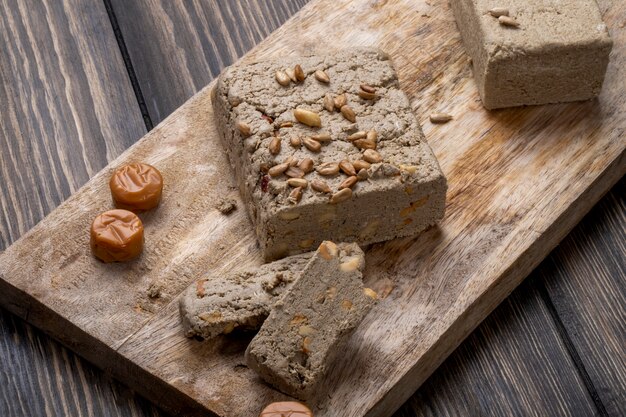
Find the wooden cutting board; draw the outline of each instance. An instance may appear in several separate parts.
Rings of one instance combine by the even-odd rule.
[[[376,44],[393,56],[402,84],[450,183],[445,221],[417,237],[374,245],[367,249],[366,282],[384,297],[351,338],[343,360],[335,364],[315,402],[316,416],[390,416],[461,341],[503,300],[625,172],[626,84],[626,4],[621,0],[599,0],[615,43],[602,96],[597,101],[487,112],[482,108],[447,0],[312,0],[305,8],[251,52],[243,61]],[[250,338],[242,336],[224,337],[207,343],[184,338],[179,322],[178,296],[193,280],[262,262],[259,251],[214,127],[209,85],[110,165],[0,256],[0,304],[54,336],[77,352],[164,407],[186,415],[212,412],[221,416],[254,417],[267,402],[287,398],[261,382],[244,364],[243,352]],[[159,210],[142,215],[146,229],[146,251],[138,261],[107,266],[93,259],[88,250],[88,229],[94,215],[111,207],[107,181],[114,168],[129,161],[144,161],[159,167],[166,181],[164,200]],[[227,217],[214,208],[221,197],[236,198],[240,208]],[[453,122],[435,127],[426,120],[435,111],[454,114]]]

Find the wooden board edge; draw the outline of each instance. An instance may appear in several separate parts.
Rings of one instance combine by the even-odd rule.
[[[365,417],[390,417],[403,404],[407,401],[457,347],[494,311],[552,251],[613,186],[626,174],[626,150],[623,150],[573,203],[569,205],[545,231],[508,267],[499,280],[495,282],[461,314],[430,349],[422,356],[421,360],[405,373],[383,397],[380,401],[371,408]],[[478,320],[470,320],[475,316]]]

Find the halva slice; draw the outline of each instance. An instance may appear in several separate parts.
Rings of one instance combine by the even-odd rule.
[[[310,398],[337,354],[341,353],[344,343],[375,303],[377,297],[374,291],[363,286],[362,273],[364,266],[364,254],[355,243],[335,244],[329,241],[323,241],[299,277],[275,305],[265,322],[246,350],[247,365],[259,374],[265,381],[284,393],[303,400]]]
[[[236,329],[247,330],[257,330],[269,314],[272,306],[295,280],[297,276],[304,268],[314,252],[289,257],[272,263],[250,268],[224,276],[217,276],[199,280],[187,288],[180,301],[180,309],[185,335],[189,337],[198,336],[205,339],[210,339],[220,334],[227,334]]]

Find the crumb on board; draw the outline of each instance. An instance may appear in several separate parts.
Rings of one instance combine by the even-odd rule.
[[[231,198],[223,198],[218,201],[216,207],[222,214],[228,215],[229,214],[237,208],[237,205],[235,200]]]

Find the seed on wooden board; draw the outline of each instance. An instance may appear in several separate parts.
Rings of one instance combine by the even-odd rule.
[[[291,147],[292,146],[296,148],[300,148],[302,143],[301,139],[298,137],[291,137],[290,140]]]
[[[277,137],[277,136],[272,138],[268,146],[269,151],[272,155],[276,155],[280,153],[281,147],[281,141],[280,137]]]
[[[369,176],[369,174],[367,170],[365,169],[361,169],[358,171],[357,178],[360,180],[366,180]]]
[[[359,96],[360,97],[365,100],[375,100],[378,96],[377,94],[368,92],[367,91],[359,90],[358,94]]]
[[[519,27],[520,23],[512,17],[506,16],[502,16],[498,17],[498,20],[501,25],[511,27]]]
[[[294,73],[297,81],[300,82],[304,81],[306,77],[302,68],[299,63],[294,67]]]
[[[377,151],[370,149],[366,149],[363,153],[363,159],[368,162],[371,163],[378,163],[382,161],[382,157]]]
[[[367,137],[366,135],[367,140],[374,141],[378,140],[377,139],[378,135],[376,130],[371,130],[367,132]]]
[[[315,112],[306,109],[296,108],[293,112],[294,116],[299,122],[311,127],[321,127],[321,119],[319,115]]]
[[[352,141],[360,139],[366,138],[367,134],[367,132],[363,131],[358,131],[348,136],[347,139],[348,141]]]
[[[316,191],[324,193],[331,193],[331,189],[327,183],[323,181],[319,180],[315,180],[311,181],[311,188]]]
[[[306,158],[299,162],[298,166],[305,174],[310,172],[313,171],[314,161],[310,158]]]
[[[289,195],[288,200],[290,202],[293,204],[297,204],[301,199],[302,195],[302,189],[301,187],[297,187],[292,190]]]
[[[497,7],[490,9],[488,12],[490,15],[497,18],[501,16],[509,16],[509,10],[506,8],[500,7]]]
[[[353,110],[350,106],[346,105],[345,105],[340,108],[341,113],[344,117],[345,118],[351,122],[354,123],[356,122],[356,116]]]
[[[316,153],[321,151],[321,143],[312,139],[307,137],[302,139],[303,143],[306,148],[312,152],[316,152]]]
[[[349,176],[355,176],[356,174],[355,168],[353,166],[348,160],[343,160],[339,163],[339,167],[343,172]]]
[[[332,204],[336,204],[345,201],[349,200],[352,196],[352,190],[349,188],[345,188],[333,194],[330,199],[330,203]]]
[[[363,169],[369,169],[371,165],[370,163],[363,160],[355,160],[357,161],[352,161],[352,164],[356,171],[359,171]]]
[[[294,83],[298,81],[295,74],[295,70],[293,68],[289,68],[285,70],[285,72],[288,76]]]
[[[330,93],[327,93],[324,97],[323,104],[324,108],[329,112],[334,112],[335,108],[335,102]]]
[[[330,134],[326,133],[319,133],[321,134],[312,135],[311,138],[319,142],[328,142],[332,139]]]
[[[303,170],[298,167],[294,166],[290,166],[285,172],[285,175],[291,178],[300,178],[304,177],[305,174]]]
[[[358,180],[356,176],[351,176],[342,181],[342,183],[338,186],[339,190],[342,190],[346,188],[351,188],[356,184]]]
[[[240,133],[245,137],[249,137],[251,134],[251,130],[250,126],[246,123],[242,121],[237,121],[236,125]]]
[[[281,85],[286,87],[290,85],[291,81],[291,80],[287,74],[283,71],[278,70],[280,71],[276,71],[275,76],[276,81]]]
[[[287,184],[292,187],[299,187],[306,188],[308,184],[308,180],[301,178],[291,178],[287,180]]]
[[[335,97],[334,102],[336,108],[339,109],[345,105],[347,104],[347,99],[344,93]]]
[[[289,168],[289,164],[287,163],[282,163],[273,166],[269,168],[268,173],[270,176],[274,177],[278,176],[282,174]]]
[[[323,83],[329,83],[330,81],[329,77],[328,76],[325,71],[321,70],[316,70],[314,74],[315,78],[319,81]]]
[[[433,123],[446,123],[452,120],[453,116],[449,114],[443,113],[434,113],[429,116],[430,121]]]
[[[374,141],[366,139],[360,139],[353,142],[353,143],[357,148],[362,149],[376,149],[377,145],[378,144]]]

